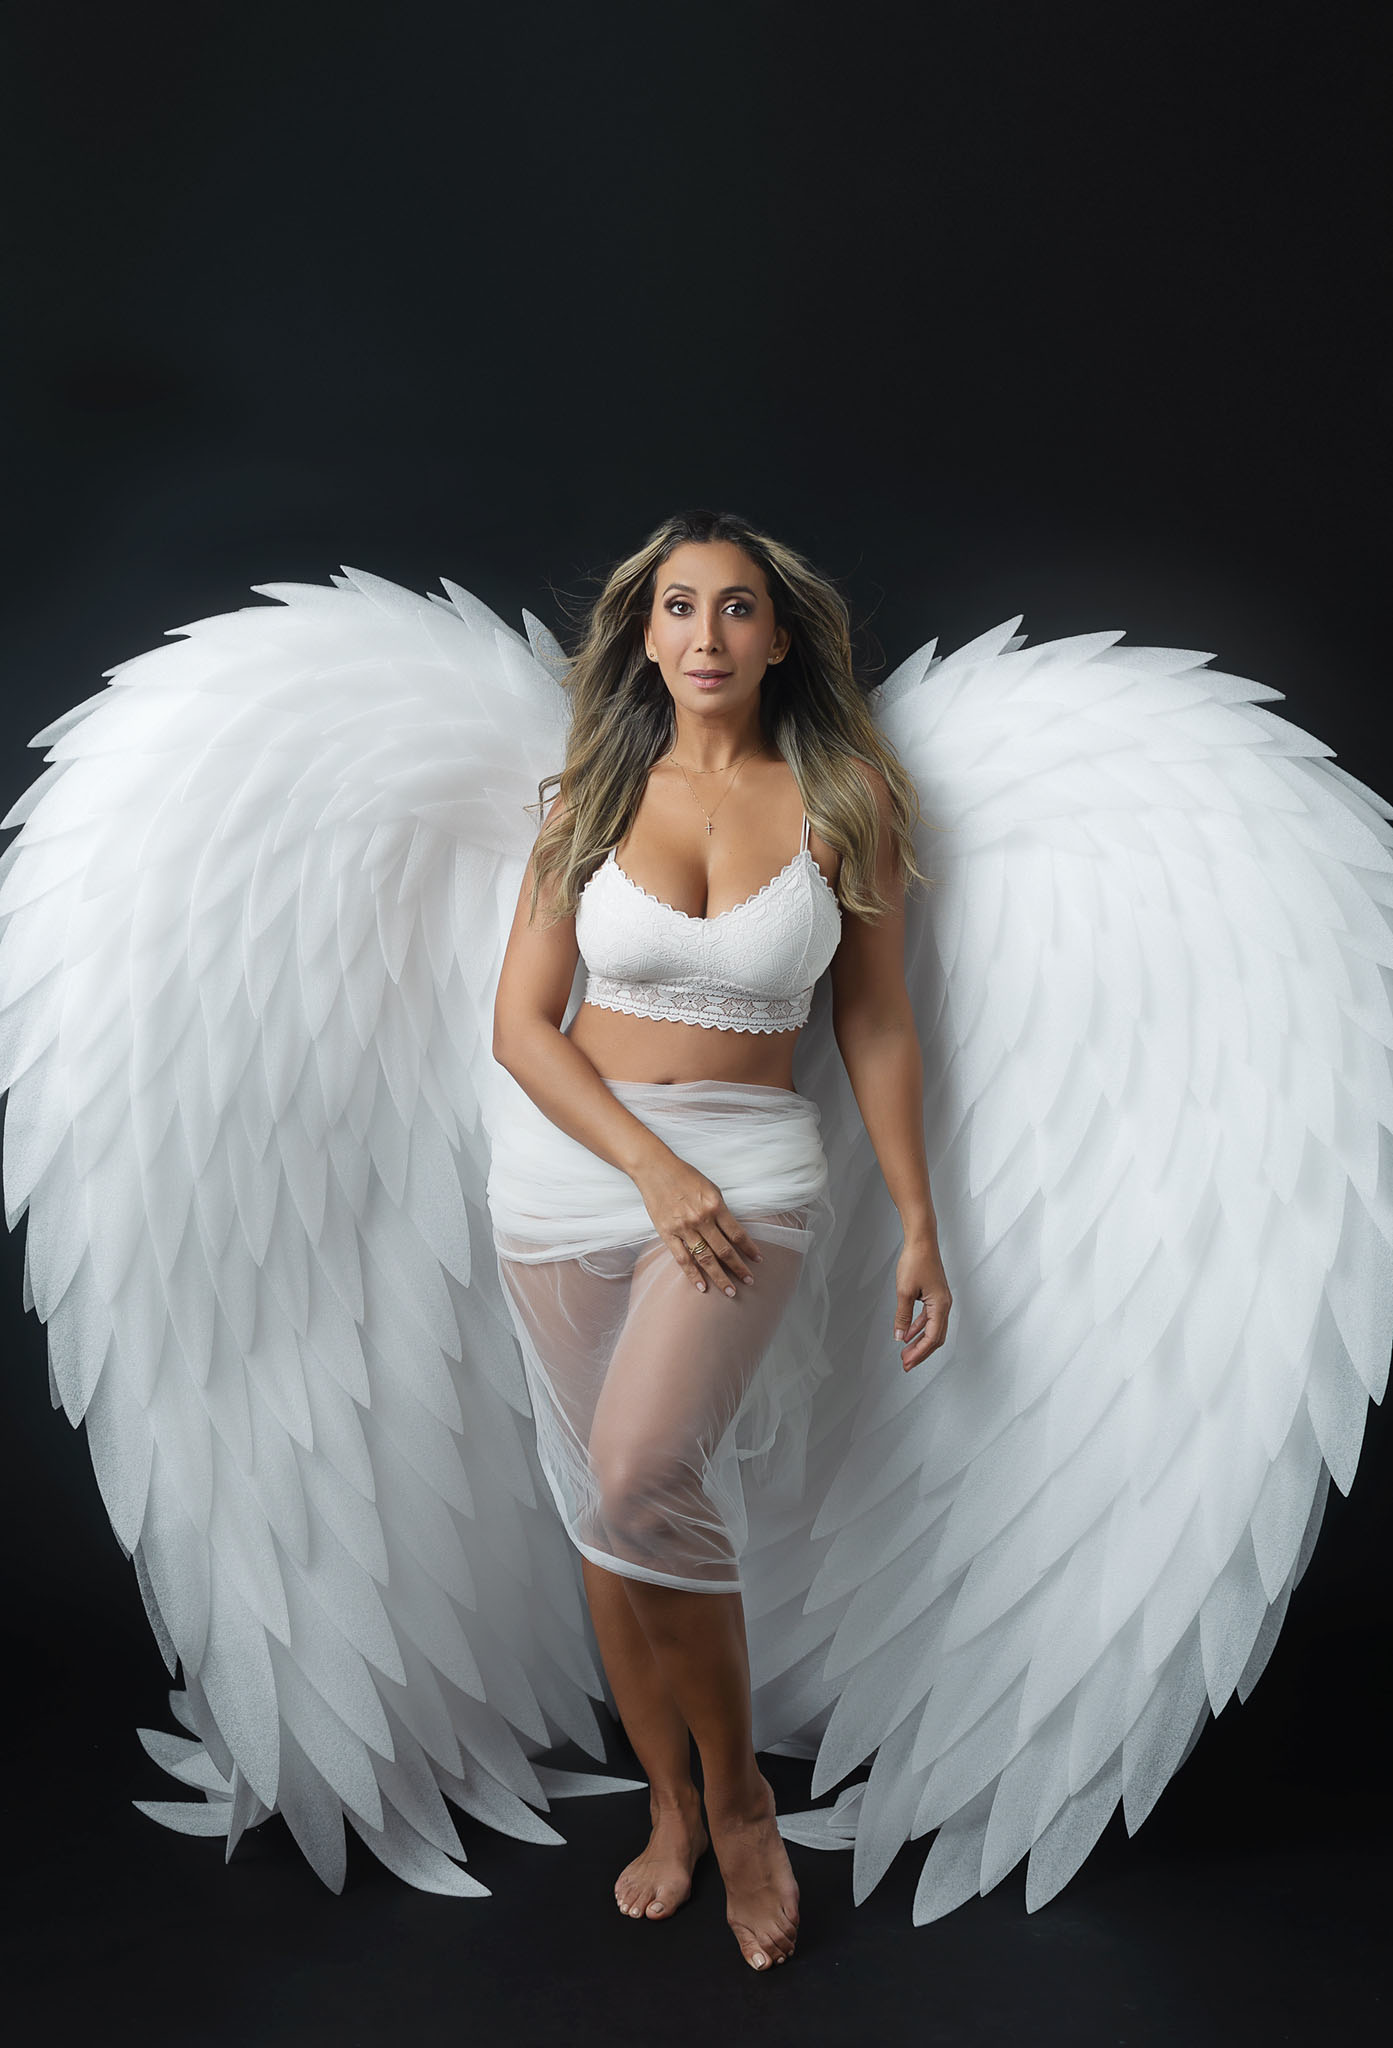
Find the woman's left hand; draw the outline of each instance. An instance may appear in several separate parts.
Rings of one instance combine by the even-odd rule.
[[[896,1341],[902,1345],[902,1367],[909,1372],[944,1343],[952,1301],[934,1230],[907,1232],[904,1247],[897,1265],[896,1284],[897,1299],[894,1328]],[[923,1306],[919,1316],[911,1322],[915,1300],[922,1300]]]

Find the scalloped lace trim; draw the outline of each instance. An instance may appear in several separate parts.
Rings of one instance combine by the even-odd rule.
[[[812,988],[792,997],[759,997],[735,990],[666,988],[658,998],[641,985],[629,984],[600,975],[591,975],[583,999],[592,1006],[644,1017],[747,1032],[776,1033],[802,1026],[810,1012]]]

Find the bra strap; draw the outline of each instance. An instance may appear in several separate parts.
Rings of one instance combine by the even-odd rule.
[[[806,851],[809,845],[810,827],[810,822],[805,812],[803,817],[802,834],[801,838],[800,851]]]

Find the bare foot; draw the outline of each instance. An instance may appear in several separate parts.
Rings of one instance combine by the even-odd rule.
[[[694,1865],[710,1844],[701,1820],[700,1798],[693,1788],[692,1800],[677,1807],[651,1805],[652,1830],[648,1847],[621,1872],[614,1891],[619,1910],[629,1917],[646,1917],[652,1920],[669,1917],[690,1895]]]
[[[775,1818],[775,1799],[768,1782],[757,1774],[755,1794],[736,1809],[719,1810],[707,1797],[707,1815],[715,1851],[727,1892],[727,1920],[747,1962],[757,1970],[785,1962],[793,1952],[797,1935],[799,1890]]]

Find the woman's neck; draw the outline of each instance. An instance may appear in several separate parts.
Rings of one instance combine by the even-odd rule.
[[[666,758],[690,773],[718,774],[768,749],[757,717],[735,726],[727,719],[705,720],[678,716],[674,737]]]

